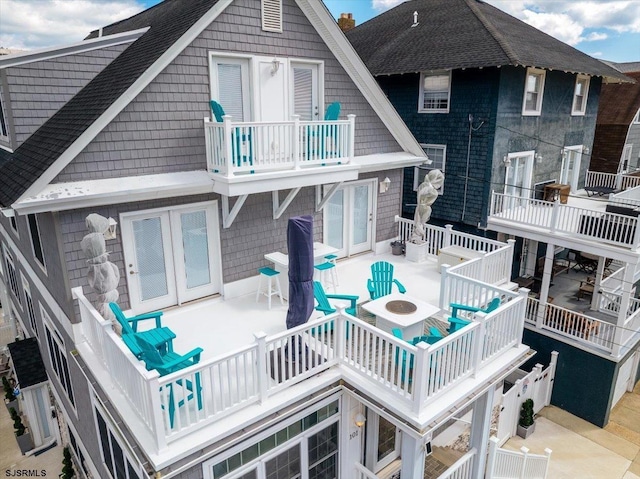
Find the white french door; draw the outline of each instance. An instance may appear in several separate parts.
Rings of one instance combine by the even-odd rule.
[[[396,426],[379,415],[374,411],[369,409],[367,415],[367,439],[366,466],[376,474],[396,459],[400,457],[401,445],[401,432]]]
[[[374,227],[373,220],[374,216],[376,179],[355,182],[346,184],[339,188],[327,203],[323,211],[323,242],[339,250],[338,256],[343,257],[371,250],[373,249]]]
[[[293,84],[291,91],[293,96],[291,104],[292,106],[292,113],[299,115],[301,121],[316,121],[321,120],[319,113],[318,74],[319,67],[318,64],[310,64],[291,62],[291,76]]]
[[[581,145],[565,147],[563,151],[560,184],[569,184],[571,188],[571,192],[574,193],[577,189],[583,145]]]
[[[121,215],[124,257],[130,296],[130,307],[136,312],[144,312],[163,308],[220,292],[220,263],[218,224],[216,202],[207,202],[187,206],[153,210]]]
[[[531,186],[533,170],[533,166],[535,151],[525,151],[527,152],[509,153],[508,157],[505,181],[505,194],[511,196],[521,198],[529,198],[531,195]],[[518,206],[520,202],[515,197],[508,200],[511,207]]]

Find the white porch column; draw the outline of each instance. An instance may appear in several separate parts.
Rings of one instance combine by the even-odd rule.
[[[603,256],[599,256],[597,270],[595,279],[594,290],[591,299],[591,306],[590,306],[592,310],[598,310],[598,303],[600,298],[599,294],[600,286],[601,282],[602,282],[605,264],[605,259]]]
[[[525,266],[524,275],[535,276],[536,263],[538,246],[538,241],[534,240],[528,240],[527,251],[525,262]]]
[[[617,357],[620,353],[621,346],[625,339],[623,338],[624,332],[624,325],[628,315],[631,293],[633,286],[633,279],[635,268],[635,264],[626,263],[624,271],[622,289],[622,293],[620,305],[618,313],[617,323],[617,327],[615,331],[613,342],[613,349],[612,354]],[[594,296],[596,293],[595,288],[594,290]]]
[[[489,440],[491,424],[495,387],[492,386],[489,390],[477,399],[474,404],[469,449],[475,448],[478,453],[474,456],[472,473],[471,477],[474,479],[482,479],[484,476]]]
[[[540,305],[536,321],[536,327],[541,329],[547,304],[552,271],[554,254],[555,254],[555,247],[552,243],[547,243],[547,246],[545,260],[542,276],[542,281],[539,295]]]
[[[402,458],[401,473],[402,479],[423,479],[424,477],[425,454],[424,439],[417,439],[409,435],[403,431],[402,433],[401,458]]]

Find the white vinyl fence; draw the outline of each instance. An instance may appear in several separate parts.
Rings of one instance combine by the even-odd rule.
[[[486,479],[547,479],[550,461],[551,450],[547,448],[544,455],[530,454],[529,449],[523,446],[519,452],[499,448],[497,439],[493,436],[490,440],[489,453],[488,457]]]

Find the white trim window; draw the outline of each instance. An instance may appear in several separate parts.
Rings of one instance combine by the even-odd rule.
[[[237,122],[250,121],[251,115],[250,91],[249,58],[238,58],[210,55],[210,69],[211,93],[212,99],[218,102],[222,107],[225,114],[232,117],[232,121]]]
[[[27,214],[27,221],[30,235],[32,250],[35,260],[44,271],[46,274],[46,266],[42,244],[37,217],[35,214]]]
[[[44,307],[39,302],[39,307],[44,327],[47,343],[48,350],[52,368],[60,384],[66,393],[71,405],[75,408],[75,400],[67,358],[65,352],[64,340],[58,332]]]
[[[636,114],[634,118],[632,123],[635,124],[640,124],[640,109],[639,109]]]
[[[281,33],[283,31],[282,24],[282,0],[262,0],[262,6],[261,10],[262,16],[262,28],[264,31],[268,31]]]
[[[9,141],[9,129],[6,111],[4,95],[2,88],[0,88],[0,140],[5,141]]]
[[[628,172],[630,167],[633,148],[633,144],[625,144],[623,148],[623,152],[621,157],[620,168],[621,172],[625,173]]]
[[[5,244],[2,245],[5,267],[6,265],[7,278],[10,288],[14,295],[18,301],[21,308],[22,306],[22,299],[20,293],[18,282],[17,273],[14,262],[13,258],[10,254]]]
[[[418,111],[422,113],[448,113],[450,106],[451,80],[451,71],[440,71],[438,72],[423,72],[420,76],[420,86]]]
[[[445,173],[446,159],[446,145],[425,144],[420,145],[431,161],[431,164],[425,164],[415,167],[414,168],[414,180],[413,187],[414,191],[417,191],[418,187],[424,180],[426,176],[431,170],[438,169],[444,174]],[[438,191],[439,196],[444,194],[444,183]]]
[[[119,435],[115,433],[110,424],[105,421],[103,411],[94,403],[94,411],[98,436],[101,447],[101,453],[103,461],[110,474],[110,477],[114,479],[141,479],[141,467],[132,458],[133,456],[128,452],[128,448],[121,445],[126,443],[120,439]]]
[[[533,68],[528,68],[526,73],[522,112],[522,116],[539,116],[541,113],[546,72],[545,70]]]
[[[17,237],[19,238],[19,233],[17,223],[17,216],[14,210],[12,210],[12,214],[9,216],[9,220],[11,228]]]
[[[572,115],[577,116],[581,115],[585,115],[589,88],[590,82],[590,77],[586,75],[579,74],[576,78],[573,100],[572,109]]]
[[[39,333],[36,314],[28,280],[21,272],[21,280],[24,293],[25,297],[25,304],[30,325],[32,332],[35,337],[39,339]]]

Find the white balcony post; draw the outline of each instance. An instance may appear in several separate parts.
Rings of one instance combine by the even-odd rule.
[[[482,358],[486,327],[486,320],[487,314],[482,312],[475,312],[472,319],[479,324],[473,333],[472,356],[472,363],[474,366],[472,376],[474,379],[481,367]]]
[[[613,348],[612,353],[614,356],[618,356],[621,350],[621,346],[625,343],[628,337],[623,337],[625,330],[625,324],[628,317],[631,293],[633,283],[634,269],[631,264],[626,264],[622,284],[621,299],[619,307],[617,322],[613,340]],[[595,289],[593,294],[596,294]]]
[[[258,346],[257,351],[257,357],[256,362],[259,397],[260,404],[263,404],[267,398],[268,394],[267,388],[269,380],[267,376],[267,360],[266,362],[267,355],[266,340],[267,334],[262,331],[254,334]]]
[[[560,205],[560,195],[557,196],[555,200],[553,206],[551,220],[550,228],[550,232],[553,233],[556,231]]]
[[[292,151],[294,166],[295,171],[300,169],[300,137],[301,139],[300,130],[300,115],[294,114],[292,116],[294,123],[293,130],[293,140]]]
[[[545,398],[545,406],[549,406],[554,385],[557,365],[557,361],[559,353],[556,351],[552,351],[551,356],[550,362],[548,367],[548,371],[547,388]]]
[[[232,117],[228,115],[223,115],[223,127],[224,129],[223,142],[226,160],[226,176],[229,177],[233,176],[233,154]]]
[[[486,261],[486,257],[488,253],[485,251],[481,250],[477,252],[481,255],[480,258],[480,276],[479,280],[483,282],[485,282],[485,278],[487,277],[486,266],[487,262]]]
[[[401,435],[402,433],[401,448],[401,455],[402,459],[401,468],[401,477],[404,479],[421,479],[424,477],[425,455],[425,450],[424,439],[418,439],[402,430]]]
[[[511,279],[511,273],[513,266],[513,261],[516,239],[509,239],[507,240],[509,251],[507,255],[507,263],[505,266],[505,271],[507,280]]]
[[[336,328],[336,342],[337,356],[340,363],[346,358],[345,349],[346,337],[347,333],[346,328],[346,319],[343,315],[341,311],[334,320]]]
[[[525,320],[527,315],[527,311],[529,298],[529,294],[530,290],[527,288],[518,288],[518,295],[523,298],[521,307],[519,312],[517,313],[518,327],[520,331],[520,335],[519,337],[521,343],[522,341],[522,336],[524,329]]]
[[[416,345],[417,349],[415,360],[415,366],[413,372],[413,410],[416,415],[419,415],[421,409],[426,399],[427,391],[427,384],[429,375],[430,363],[430,346],[423,342],[421,342]]]
[[[159,374],[155,371],[151,371],[146,377],[146,383],[148,388],[150,405],[149,406],[149,410],[151,413],[152,424],[150,425],[156,437],[156,442],[158,453],[167,448],[167,445],[161,401],[160,400],[160,395]]]
[[[350,113],[347,117],[349,122],[349,133],[348,156],[348,161],[350,161],[354,158],[355,154],[355,121],[356,115]]]
[[[527,447],[523,446],[520,449],[520,450],[523,456],[522,459],[522,463],[520,472],[518,477],[521,478],[525,478],[526,476],[526,467],[528,459],[529,450]]]
[[[632,220],[635,220],[635,230],[634,234],[632,247],[633,249],[637,249],[640,245],[640,222],[637,217]]]
[[[453,227],[454,226],[450,224],[446,224],[445,227],[444,239],[443,240],[444,243],[442,247],[447,247],[451,246],[451,239]]]
[[[470,437],[469,440],[469,449],[475,448],[477,452],[472,460],[472,467],[473,471],[470,477],[479,478],[483,478],[486,464],[487,450],[490,433],[495,387],[490,387],[486,392],[476,399],[473,405],[473,410]]]
[[[447,264],[443,264],[441,267],[441,279],[440,296],[439,305],[440,309],[448,310],[448,304],[450,297],[450,279],[448,273],[448,268],[451,266]]]
[[[498,444],[499,440],[494,436],[489,437],[489,451],[487,461],[486,472],[487,470],[486,477],[489,478],[493,478],[494,473],[496,456],[499,448]]]

